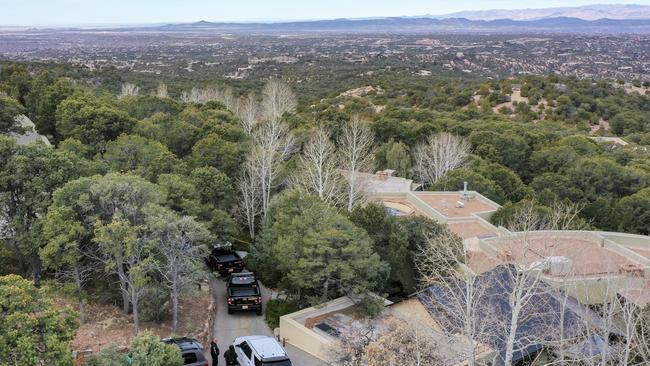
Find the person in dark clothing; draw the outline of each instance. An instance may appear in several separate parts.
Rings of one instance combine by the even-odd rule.
[[[218,364],[218,359],[220,352],[220,351],[217,344],[217,338],[215,338],[211,341],[210,348],[210,352],[212,359],[212,366],[217,366]]]

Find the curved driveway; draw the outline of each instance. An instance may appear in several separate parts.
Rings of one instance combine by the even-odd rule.
[[[213,333],[218,338],[218,345],[221,352],[219,359],[219,365],[226,365],[222,355],[236,337],[251,335],[264,335],[273,336],[272,332],[266,324],[264,320],[264,316],[258,316],[253,312],[236,312],[230,315],[227,313],[226,300],[226,284],[224,278],[219,278],[211,276],[210,283],[215,299],[215,319]],[[326,364],[314,357],[294,347],[287,345],[286,350],[290,357],[294,366],[325,366]],[[263,306],[265,306],[270,296],[270,291],[262,287]],[[209,354],[209,345],[206,345],[206,354]]]

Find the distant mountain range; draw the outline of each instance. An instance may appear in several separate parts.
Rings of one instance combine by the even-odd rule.
[[[391,18],[361,19],[343,19],[274,23],[218,23],[203,21],[184,24],[171,24],[155,26],[124,27],[113,29],[115,31],[146,32],[247,33],[259,34],[332,32],[339,33],[479,33],[524,33],[641,33],[646,34],[650,33],[650,20],[640,19],[625,19],[621,20],[611,19],[587,20],[568,17],[557,17],[532,20],[514,20],[508,19],[486,20],[472,20],[464,18],[449,18],[441,19],[426,17],[393,17]]]
[[[182,32],[203,33],[207,32],[226,33],[305,33],[322,32],[359,33],[494,33],[633,33],[650,34],[650,6],[634,5],[589,5],[587,6],[537,9],[469,11],[437,16],[430,15],[407,17],[394,17],[275,22],[238,23],[201,21],[193,23],[179,23],[159,25],[119,26],[108,29],[104,27],[90,27],[67,29],[77,31],[111,30],[118,32]]]
[[[442,18],[465,18],[471,20],[493,20],[500,19],[523,20],[537,20],[545,18],[556,18],[561,17],[576,18],[586,20],[611,19],[623,20],[636,19],[650,19],[650,6],[625,4],[599,4],[597,5],[589,5],[574,7],[563,7],[540,9],[497,10],[473,11],[464,11],[433,17]]]

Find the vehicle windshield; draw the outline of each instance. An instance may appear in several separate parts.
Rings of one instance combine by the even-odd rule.
[[[232,276],[230,281],[230,285],[233,286],[245,286],[256,285],[256,280],[254,274],[249,274],[251,275],[240,275]]]
[[[264,362],[263,361],[262,366],[292,366],[292,364],[290,360],[288,359],[286,360],[273,361],[269,362],[270,361]]]

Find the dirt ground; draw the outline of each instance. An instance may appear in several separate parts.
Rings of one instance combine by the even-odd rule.
[[[124,314],[119,306],[91,303],[86,305],[86,321],[80,327],[72,343],[72,351],[85,351],[90,350],[94,353],[112,343],[125,347],[130,343],[133,337],[133,328],[131,315]],[[180,326],[175,336],[201,337],[209,313],[210,295],[208,291],[198,291],[181,302],[179,311],[180,317]],[[162,323],[146,322],[141,322],[141,330],[148,330],[162,337],[172,336],[171,325],[171,319],[165,319]],[[59,307],[69,307],[78,311],[78,304],[59,296],[54,303]]]

